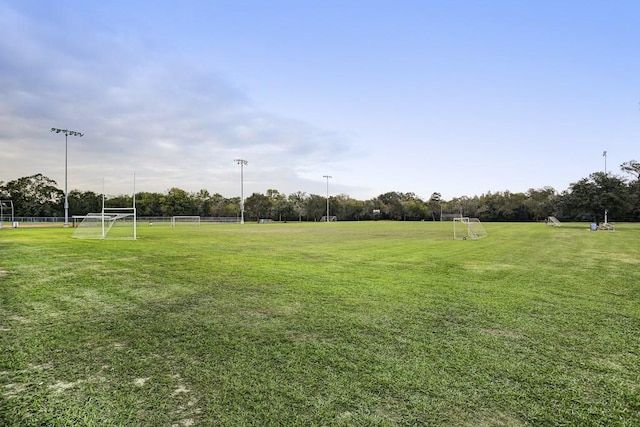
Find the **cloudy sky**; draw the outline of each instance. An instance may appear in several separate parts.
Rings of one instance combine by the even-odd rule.
[[[136,175],[136,191],[165,192],[174,186],[190,192],[203,189],[229,197],[240,195],[240,168],[233,159],[244,158],[244,195],[276,189],[283,193],[325,194],[329,174],[329,192],[366,200],[388,191],[413,192],[426,199],[436,190],[446,198],[509,190],[514,192],[551,186],[560,192],[576,181],[604,168],[617,173],[622,162],[640,158],[640,5],[639,1],[385,0],[271,0],[97,1],[0,0],[0,182],[40,173],[64,186],[65,136],[49,132],[52,127],[83,131],[84,137],[68,137],[68,189],[130,195]]]

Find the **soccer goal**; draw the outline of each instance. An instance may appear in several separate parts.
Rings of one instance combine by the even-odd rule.
[[[337,216],[323,216],[320,221],[321,222],[337,222]]]
[[[77,216],[74,218],[81,219],[72,233],[72,238],[87,239],[132,240],[136,240],[136,208],[104,208],[102,212],[98,213],[92,213],[82,216]]]
[[[466,240],[468,239],[475,240],[486,237],[488,235],[486,231],[478,218],[459,217],[461,218],[453,218],[454,230],[454,239],[459,240]]]
[[[553,216],[549,216],[547,219],[547,225],[552,226],[561,226],[561,222],[555,217]]]
[[[177,225],[187,225],[200,226],[201,221],[201,217],[199,216],[172,216],[171,221],[171,226],[174,227]]]

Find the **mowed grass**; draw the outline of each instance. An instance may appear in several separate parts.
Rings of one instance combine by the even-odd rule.
[[[553,228],[540,224],[484,224],[490,237],[477,241],[453,241],[451,223],[362,222],[352,223],[210,225],[169,227],[140,225],[138,241],[100,241],[71,239],[71,229],[0,229],[0,394],[0,425],[166,426],[319,425],[344,426],[460,425],[640,425],[640,224],[620,224],[615,232],[590,232],[586,223]]]

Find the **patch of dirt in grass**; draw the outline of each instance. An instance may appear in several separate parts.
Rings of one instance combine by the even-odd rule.
[[[82,384],[93,383],[103,383],[107,381],[107,378],[102,376],[92,376],[85,379],[81,379],[74,382],[58,381],[50,386],[49,384],[49,388],[55,393],[61,393],[67,390],[75,387]]]
[[[171,396],[175,396],[182,393],[187,393],[191,391],[185,387],[185,386],[181,384],[172,392]]]
[[[610,260],[614,259],[625,263],[632,264],[640,264],[640,259],[636,257],[631,254],[623,253],[616,253],[612,254],[607,255]]]
[[[515,339],[519,339],[523,338],[523,335],[517,332],[513,331],[491,328],[481,328],[480,331],[486,334],[503,337]]]
[[[479,264],[468,264],[464,266],[464,269],[468,271],[476,272],[480,273],[485,272],[494,272],[501,271],[510,270],[514,268],[514,266],[510,264],[490,263],[483,264],[477,263]]]
[[[11,321],[24,323],[28,323],[30,322],[29,319],[26,318],[22,316],[16,315],[12,315],[14,316],[10,316],[9,319]]]
[[[258,310],[254,311],[248,311],[244,314],[248,317],[262,318],[266,318],[271,317],[272,313],[266,310]]]
[[[497,411],[490,414],[486,414],[482,413],[478,414],[464,414],[464,416],[453,420],[453,425],[471,427],[507,426],[514,427],[527,425],[526,423],[520,420],[513,415]]]
[[[293,303],[293,304],[282,306],[279,308],[279,312],[284,315],[292,315],[297,313],[301,311],[301,307],[302,308],[300,303]]]
[[[502,426],[509,426],[513,427],[518,426],[524,426],[525,423],[513,416],[508,414],[501,413],[497,413],[486,417],[481,417],[480,419],[472,421],[469,425],[473,425],[475,427]]]
[[[74,387],[79,383],[77,382],[69,382],[59,381],[54,384],[49,386],[50,390],[51,388],[54,393],[62,393],[62,392]]]
[[[594,361],[598,366],[604,369],[611,371],[615,371],[620,372],[625,370],[624,366],[621,364],[615,361],[608,359],[598,359]]]
[[[172,424],[172,427],[187,427],[195,425],[195,421],[193,419],[189,418],[185,419],[183,419],[174,424]]]
[[[173,415],[178,421],[172,424],[172,427],[188,427],[196,424],[197,417],[203,411],[197,406],[198,402],[197,398],[192,395],[192,391],[187,385],[179,374],[174,374],[170,376],[177,381],[176,387],[170,395],[179,403],[177,408],[173,411]]]
[[[271,309],[266,309],[245,311],[244,314],[246,317],[257,318],[272,318],[278,316],[289,316],[297,313],[302,309],[299,303],[282,306]]]
[[[23,384],[19,384],[11,383],[3,386],[5,390],[2,394],[3,397],[8,398],[12,396],[18,395],[26,391],[26,386]]]
[[[134,381],[134,385],[141,387],[145,385],[146,383],[150,378],[148,377],[144,378],[136,378]]]
[[[307,343],[312,342],[317,342],[321,341],[322,337],[318,334],[314,333],[288,333],[289,337],[293,340],[297,342]]]
[[[45,363],[43,364],[31,364],[27,365],[27,368],[31,371],[35,371],[39,372],[52,369],[54,364],[50,363]]]

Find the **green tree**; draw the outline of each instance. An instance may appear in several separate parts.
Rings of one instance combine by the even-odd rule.
[[[635,179],[635,181],[640,181],[640,162],[639,162],[635,160],[631,160],[627,162],[625,162],[620,166],[622,171],[633,176]]]
[[[245,199],[244,208],[245,206],[245,219],[253,220],[256,221],[262,218],[267,218],[271,210],[271,203],[270,198],[260,193],[254,193]]]
[[[287,198],[282,198],[277,200],[275,206],[273,207],[275,215],[274,219],[281,221],[287,221],[297,219],[298,215],[294,204]]]
[[[404,218],[406,220],[424,220],[428,215],[427,206],[421,199],[417,198],[412,198],[403,202]]]
[[[630,175],[633,177],[628,186],[630,211],[627,220],[632,221],[640,221],[640,162],[633,160],[625,162],[621,165],[621,170],[625,173]]]
[[[89,213],[99,213],[102,209],[102,196],[91,191],[82,192],[79,190],[71,190],[68,195],[69,209],[71,215],[85,215]]]
[[[162,193],[141,192],[136,194],[136,203],[137,213],[139,216],[156,217],[163,215],[162,206],[165,197]]]
[[[288,199],[293,209],[294,213],[297,217],[300,222],[302,217],[306,215],[305,204],[306,206],[306,193],[298,191],[300,192],[293,193],[288,196]]]
[[[288,215],[293,216],[290,211],[292,210],[288,205],[287,199],[285,194],[281,194],[278,190],[272,189],[267,189],[267,197],[270,203],[270,211],[267,216],[272,219],[280,221],[284,219],[286,220]]]
[[[228,199],[223,197],[216,193],[216,195],[214,195],[214,199],[212,208],[212,216],[229,217],[240,217],[240,196],[236,196]]]
[[[64,196],[64,192],[58,188],[55,181],[41,174],[35,174],[35,175],[24,177],[9,182],[3,185],[5,197],[13,201],[15,212],[15,216],[55,216],[62,215],[64,210],[63,204]]]
[[[193,215],[195,210],[192,198],[186,191],[174,187],[169,190],[166,196],[162,201],[162,211],[164,216],[189,215]]]
[[[319,221],[322,217],[326,215],[326,198],[327,197],[313,194],[307,198],[306,203],[305,210],[307,214],[308,219],[315,221]]]
[[[555,189],[551,187],[545,187],[541,189],[529,189],[526,194],[527,198],[525,202],[533,220],[537,221],[545,219],[550,216],[559,216],[556,206],[558,196]]]
[[[395,220],[402,220],[404,217],[403,194],[398,192],[388,192],[378,196],[377,198],[382,204],[381,211],[383,218]]]
[[[194,210],[192,215],[204,216],[208,216],[211,209],[212,201],[212,197],[206,189],[202,189],[197,192],[191,195],[192,203]]]
[[[366,202],[350,198],[345,201],[345,208],[344,206],[345,214],[345,220],[360,220],[364,219],[371,218],[371,214],[367,216],[366,207]]]
[[[119,195],[113,196],[108,197],[105,201],[105,207],[112,208],[129,208],[133,206],[132,196],[128,195]]]
[[[614,175],[601,172],[591,173],[588,178],[584,178],[570,185],[569,189],[562,193],[560,206],[562,207],[562,217],[571,220],[592,220],[599,221],[603,219],[606,210],[609,214],[609,219],[614,218],[621,220],[628,218],[632,211],[629,196],[628,187],[622,179]]]
[[[433,221],[436,221],[436,217],[439,221],[441,216],[442,210],[442,195],[438,192],[434,192],[431,196],[427,205],[430,214]]]

